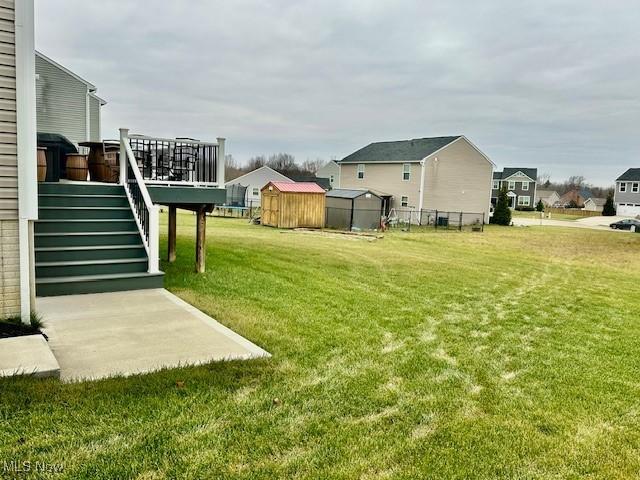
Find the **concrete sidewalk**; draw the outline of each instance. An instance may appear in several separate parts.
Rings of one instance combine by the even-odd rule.
[[[612,217],[597,216],[593,217],[587,217],[575,220],[538,219],[519,217],[513,217],[513,224],[516,226],[545,226],[562,227],[581,228],[597,230],[613,231],[622,232],[621,230],[612,230],[609,226],[610,224],[626,217]]]
[[[99,379],[111,376],[143,373],[165,368],[209,363],[213,361],[269,357],[268,353],[164,289],[153,289],[108,293],[37,298],[37,311],[42,315],[51,348],[60,366],[60,378],[65,381]]]

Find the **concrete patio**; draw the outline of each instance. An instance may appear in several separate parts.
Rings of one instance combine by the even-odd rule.
[[[151,289],[121,292],[37,298],[37,311],[42,314],[49,345],[60,366],[60,378],[64,381],[92,380],[121,375],[125,376],[179,366],[205,364],[214,361],[268,357],[268,353],[164,289]]]

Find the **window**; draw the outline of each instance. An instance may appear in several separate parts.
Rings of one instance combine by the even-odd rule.
[[[330,184],[333,185],[334,183],[334,175],[330,175]]]
[[[408,181],[410,180],[411,172],[411,164],[407,163],[403,164],[403,181]]]
[[[524,191],[528,191],[529,189],[529,182],[527,181],[523,181],[522,184],[522,190]]]
[[[509,181],[508,184],[508,189],[510,190],[514,190],[516,187],[516,182],[514,181]]]
[[[365,165],[363,164],[358,164],[357,167],[357,178],[360,179],[364,179],[365,171]]]
[[[626,188],[627,186],[626,182],[621,182],[619,186],[619,192],[623,193],[626,192]]]
[[[637,183],[632,183],[632,193],[638,193],[640,190],[640,183],[635,182]]]
[[[492,189],[496,190],[500,189],[500,181],[498,180],[494,180]]]
[[[253,188],[253,195],[254,197],[259,196],[259,188]]]
[[[408,197],[406,196],[402,196],[401,199],[401,206],[404,207],[408,207]]]
[[[530,206],[530,196],[519,196],[518,199],[518,206]]]

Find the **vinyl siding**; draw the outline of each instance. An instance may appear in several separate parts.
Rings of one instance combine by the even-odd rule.
[[[625,203],[640,204],[640,193],[632,193],[632,184],[635,183],[640,183],[640,182],[636,181],[627,181],[625,182],[617,182],[614,196],[614,200],[616,204],[621,203]],[[627,188],[626,192],[620,192],[620,183],[627,183]]]
[[[100,141],[101,139],[100,110],[100,100],[93,96],[89,96],[90,108],[90,141]]]
[[[341,188],[340,177],[340,167],[335,161],[330,161],[315,174],[319,178],[324,178],[331,179],[332,175],[334,178],[331,184],[331,188]]]
[[[57,67],[36,54],[36,72],[38,76],[36,87],[37,131],[45,133],[55,133],[64,135],[72,142],[77,143],[87,140],[86,119],[87,85]]]
[[[281,182],[293,182],[289,178],[269,168],[261,167],[240,177],[226,182],[226,186],[229,186],[237,184],[247,187],[246,196],[246,206],[256,207],[261,205],[261,189],[270,182],[274,181]],[[253,189],[257,189],[257,195],[253,195]]]

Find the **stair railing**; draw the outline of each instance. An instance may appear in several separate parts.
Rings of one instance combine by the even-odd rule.
[[[159,207],[153,204],[130,144],[128,129],[120,128],[120,182],[123,186],[130,205],[148,255],[148,273],[159,273]]]

